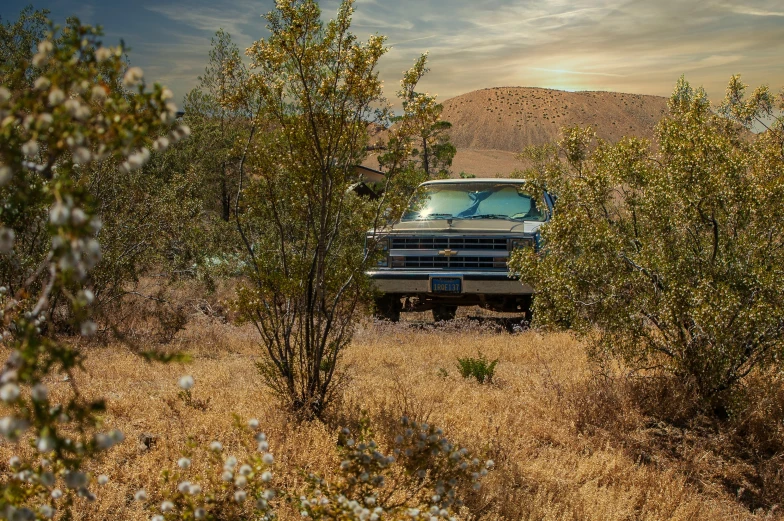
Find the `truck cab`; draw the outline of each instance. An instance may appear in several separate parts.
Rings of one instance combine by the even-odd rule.
[[[453,319],[459,306],[480,306],[495,311],[520,313],[530,318],[533,288],[509,274],[507,265],[510,253],[516,248],[537,247],[539,228],[550,218],[554,202],[546,192],[540,198],[528,193],[524,181],[512,179],[449,179],[423,183],[400,220],[382,229],[368,232],[368,241],[383,251],[376,267],[366,272],[377,292],[376,311],[380,318],[397,321],[401,312],[432,310],[435,321]]]

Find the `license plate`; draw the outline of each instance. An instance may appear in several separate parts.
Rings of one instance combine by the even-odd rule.
[[[459,278],[431,278],[431,289],[432,293],[462,293],[462,280]]]

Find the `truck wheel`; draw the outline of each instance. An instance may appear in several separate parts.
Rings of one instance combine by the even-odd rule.
[[[445,305],[441,305],[432,309],[433,318],[436,322],[453,320],[455,317],[457,309],[457,306]]]
[[[374,316],[380,320],[387,320],[393,322],[399,322],[402,306],[400,298],[395,295],[389,295],[385,294],[380,296],[375,299],[375,309]]]

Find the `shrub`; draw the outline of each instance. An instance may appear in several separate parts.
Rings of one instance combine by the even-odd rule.
[[[235,213],[246,259],[246,281],[238,291],[235,307],[242,319],[253,323],[262,340],[264,357],[258,364],[266,383],[288,407],[308,417],[320,417],[334,396],[342,374],[339,364],[342,353],[350,341],[355,325],[353,319],[359,304],[370,296],[364,272],[378,257],[374,243],[362,252],[366,231],[383,225],[385,209],[402,207],[407,191],[394,189],[393,178],[413,153],[408,140],[398,140],[388,166],[384,196],[376,202],[361,198],[349,188],[360,180],[355,168],[366,156],[368,122],[374,120],[375,107],[383,104],[382,85],[375,66],[386,51],[383,37],[375,35],[363,44],[350,31],[353,1],[342,1],[336,18],[324,24],[316,1],[281,0],[267,17],[270,36],[247,49],[254,63],[246,92],[260,103],[249,138],[243,145],[249,175],[245,185],[239,168],[241,193]],[[423,124],[438,115],[432,96],[415,96],[413,90],[426,69],[424,56],[402,81],[407,111],[399,127],[413,134]],[[256,128],[266,131],[256,137]]]
[[[614,145],[602,142],[594,144],[591,129],[566,129],[557,154],[541,159],[540,167],[524,173],[536,187],[546,188],[559,199],[553,219],[542,228],[543,249],[539,252],[518,251],[509,265],[538,290],[533,313],[538,324],[573,328],[588,336],[594,355],[618,357],[635,369],[671,373],[693,387],[701,398],[720,407],[730,391],[757,366],[779,366],[784,350],[784,297],[782,293],[784,253],[780,231],[784,225],[784,156],[781,121],[767,132],[753,137],[737,124],[714,113],[703,90],[695,90],[681,78],[669,103],[670,114],[656,128],[656,144],[630,137]],[[762,114],[772,106],[766,89],[756,92],[750,106],[743,101],[742,85],[733,77],[726,104],[748,108],[738,114]]]
[[[466,357],[464,358],[458,358],[458,370],[463,378],[475,378],[481,384],[485,382],[491,383],[493,378],[498,359],[490,361],[480,352],[477,358]]]
[[[146,90],[141,69],[125,67],[122,47],[103,47],[99,30],[72,21],[61,31],[49,26],[46,38],[38,43],[35,55],[19,54],[18,61],[0,65],[0,271],[6,284],[0,290],[0,320],[3,350],[7,357],[0,376],[1,417],[0,432],[9,442],[28,442],[36,451],[22,451],[9,462],[13,471],[5,475],[0,486],[0,516],[9,519],[49,518],[59,509],[64,519],[77,497],[93,498],[90,476],[82,471],[83,463],[123,440],[119,431],[101,432],[100,414],[104,407],[103,399],[89,401],[74,387],[56,399],[46,385],[56,373],[67,377],[82,365],[85,353],[46,334],[54,306],[67,307],[70,327],[86,338],[96,333],[96,325],[91,317],[94,298],[91,276],[103,253],[97,236],[102,228],[95,202],[82,184],[84,171],[99,162],[129,173],[142,167],[150,157],[150,146],[160,149],[188,133],[178,127],[163,141],[154,139],[171,131],[176,108],[170,101],[171,91],[156,84],[151,92]]]

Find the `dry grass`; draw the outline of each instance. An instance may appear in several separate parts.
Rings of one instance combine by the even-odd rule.
[[[245,451],[244,436],[234,426],[233,413],[244,419],[259,417],[276,457],[277,479],[295,488],[302,478],[297,468],[329,474],[338,462],[335,446],[338,425],[356,426],[362,410],[378,428],[403,415],[440,425],[452,439],[497,462],[481,493],[469,500],[467,514],[478,519],[537,520],[655,520],[782,519],[776,513],[751,512],[719,483],[700,482],[706,474],[693,475],[694,466],[656,455],[642,458],[640,446],[654,447],[643,417],[630,405],[624,388],[597,388],[581,345],[569,335],[528,332],[513,335],[474,325],[442,327],[363,323],[344,360],[352,378],[346,384],[343,401],[335,407],[327,423],[297,423],[278,409],[262,385],[254,364],[259,351],[252,331],[204,317],[192,321],[170,346],[193,354],[191,364],[149,365],[124,346],[90,347],[87,371],[76,378],[80,389],[88,395],[108,398],[105,426],[121,428],[128,438],[92,470],[112,476],[95,504],[85,505],[81,519],[140,520],[150,517],[131,499],[134,491],[143,487],[154,497],[162,469],[173,468],[189,438],[203,445],[219,439],[230,453],[240,455]],[[492,359],[500,359],[492,386],[460,378],[455,365],[458,357],[475,356],[479,350]],[[177,398],[177,377],[185,373],[195,376],[194,397],[208,404],[204,410],[187,406]],[[194,473],[209,472],[198,458],[194,459]],[[149,448],[139,440],[147,433],[153,441]],[[1,447],[0,456],[6,461],[10,447]],[[58,381],[52,386],[62,389],[66,384]]]

